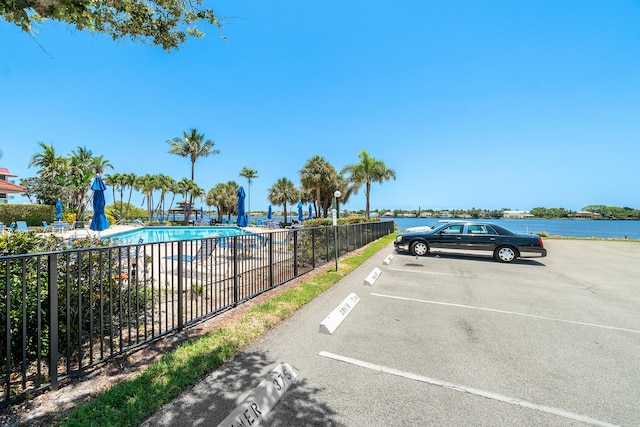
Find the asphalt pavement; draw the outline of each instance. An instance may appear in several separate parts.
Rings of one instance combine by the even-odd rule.
[[[639,242],[546,240],[549,256],[501,264],[486,256],[441,253],[422,257],[394,253],[391,244],[342,280],[199,383],[145,421],[144,426],[216,426],[259,389],[263,380],[274,383],[269,373],[288,365],[298,374],[295,383],[282,392],[270,411],[260,412],[262,401],[227,425],[262,426],[391,426],[417,425],[450,426],[525,426],[640,425],[640,246]],[[321,323],[352,294],[358,296],[333,334],[321,332]],[[375,267],[382,272],[371,286],[364,283]],[[387,266],[383,261],[392,253],[393,257]]]

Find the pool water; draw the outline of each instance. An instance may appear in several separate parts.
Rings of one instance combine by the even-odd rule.
[[[209,227],[204,226],[192,227],[183,226],[185,227],[145,227],[125,232],[110,235],[103,237],[103,240],[111,239],[126,244],[138,243],[141,237],[144,243],[153,243],[215,237],[231,236],[244,234],[243,229],[236,227],[223,227],[219,226]]]

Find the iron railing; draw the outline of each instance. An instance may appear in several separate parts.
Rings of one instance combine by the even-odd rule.
[[[394,222],[384,221],[331,227],[293,229],[242,235],[170,242],[110,246],[0,257],[0,389],[2,393],[0,408],[22,399],[28,394],[48,388],[56,389],[62,381],[108,359],[211,317],[310,271],[394,231]]]

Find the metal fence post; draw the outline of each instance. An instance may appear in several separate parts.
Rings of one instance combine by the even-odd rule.
[[[234,307],[238,305],[238,297],[239,293],[238,284],[238,241],[237,235],[234,235],[232,239],[233,263],[233,278],[234,298],[233,305]]]
[[[293,263],[294,261],[294,277],[298,277],[298,230],[294,230],[293,233],[293,240],[294,258]]]
[[[315,242],[316,228],[312,228],[311,231],[311,242],[312,248],[311,252],[312,262],[312,269],[316,269],[316,261],[315,246]]]
[[[335,262],[335,267],[336,273],[338,270],[338,244],[337,229],[338,225],[334,225],[333,227],[334,237],[334,242]]]
[[[275,282],[274,279],[274,247],[273,238],[271,237],[264,237],[268,239],[269,261],[269,287],[273,287]]]
[[[58,374],[57,370],[59,359],[58,350],[59,352],[58,343],[58,295],[57,272],[57,263],[58,257],[57,253],[49,254],[48,261],[48,278],[49,320],[49,377],[52,390],[57,390],[58,386]]]
[[[184,325],[183,316],[183,306],[184,302],[183,287],[184,287],[183,280],[183,261],[182,263],[183,255],[183,242],[181,240],[178,244],[178,269],[178,281],[177,285],[178,289],[178,330],[182,330]]]

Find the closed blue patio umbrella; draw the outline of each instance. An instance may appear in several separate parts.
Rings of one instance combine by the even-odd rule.
[[[61,220],[62,216],[62,209],[63,211],[62,203],[60,199],[58,199],[55,206],[56,212],[55,219],[57,220]]]
[[[272,219],[272,207],[270,204],[268,208],[267,218],[270,220]]]
[[[109,228],[110,224],[105,214],[104,208],[106,204],[104,194],[106,187],[101,177],[97,175],[90,189],[94,191],[93,196],[93,207],[94,213],[90,225],[90,229],[99,232]]]
[[[236,194],[238,198],[238,212],[237,225],[240,227],[247,227],[247,219],[244,206],[246,194],[242,186],[240,186]]]
[[[297,206],[298,208],[298,221],[301,222],[302,222],[303,218],[303,205],[301,201],[300,200]]]
[[[309,205],[308,208],[308,219],[313,219],[312,206],[313,205]]]

